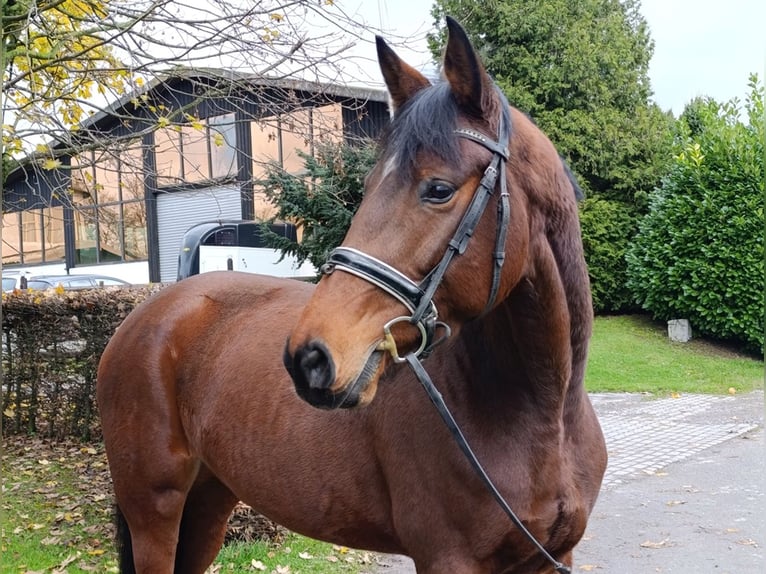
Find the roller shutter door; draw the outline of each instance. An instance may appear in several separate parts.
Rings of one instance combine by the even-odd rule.
[[[160,263],[160,281],[165,282],[174,282],[177,277],[178,256],[184,234],[192,226],[202,222],[223,219],[241,219],[241,195],[238,187],[220,187],[201,190],[161,193],[157,195],[157,208]]]

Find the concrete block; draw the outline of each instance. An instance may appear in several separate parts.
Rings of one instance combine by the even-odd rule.
[[[687,319],[668,320],[668,336],[672,341],[681,342],[687,342],[692,339],[692,327]]]

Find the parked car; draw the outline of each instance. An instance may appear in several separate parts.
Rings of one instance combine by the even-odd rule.
[[[44,290],[58,287],[59,285],[66,290],[72,290],[101,287],[110,286],[128,286],[131,284],[118,278],[93,274],[84,274],[82,275],[43,275],[30,277],[27,282],[27,288],[35,290]]]
[[[21,283],[22,273],[18,271],[14,271],[3,271],[2,280],[2,292],[9,292],[22,287]]]

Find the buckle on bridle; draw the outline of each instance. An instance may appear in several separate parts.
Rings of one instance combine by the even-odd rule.
[[[403,363],[407,361],[399,354],[397,344],[391,332],[391,327],[396,324],[404,322],[412,324],[412,317],[404,316],[399,316],[389,321],[383,326],[384,338],[375,349],[381,351],[386,351],[390,353],[394,362],[399,363]],[[413,325],[419,329],[421,340],[419,347],[412,353],[416,356],[420,356],[426,348],[428,340],[427,331],[423,322],[418,322]]]
[[[397,343],[391,331],[392,326],[398,323],[406,322],[416,327],[419,331],[421,339],[420,344],[417,349],[406,354],[426,358],[429,356],[433,349],[448,339],[451,334],[451,328],[445,322],[437,321],[432,317],[414,321],[412,316],[399,316],[387,322],[383,327],[384,337],[382,341],[377,345],[376,350],[390,353],[395,363],[402,363],[406,362],[406,358],[399,354]],[[440,338],[434,339],[435,332],[438,328],[442,328],[445,332]]]

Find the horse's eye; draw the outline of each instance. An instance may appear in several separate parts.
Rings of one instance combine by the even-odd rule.
[[[453,185],[440,181],[429,181],[424,183],[420,195],[422,200],[426,202],[439,204],[448,202],[453,196],[455,192],[455,188]]]

